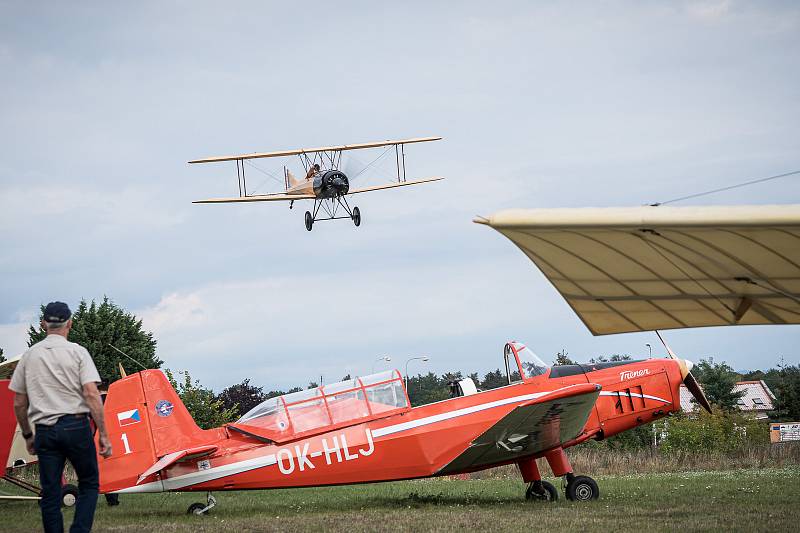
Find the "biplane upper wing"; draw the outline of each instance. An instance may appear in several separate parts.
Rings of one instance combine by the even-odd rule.
[[[586,383],[562,388],[521,403],[509,413],[472,441],[470,446],[437,473],[445,474],[502,462],[543,452],[575,439],[580,435],[600,393],[600,384]]]
[[[247,154],[203,158],[189,161],[190,164],[241,160],[274,157],[279,157],[321,152],[333,152],[372,148],[385,146],[402,145],[441,140],[441,137],[422,137],[399,140],[389,140],[355,144],[289,150],[270,152],[258,152]]]
[[[359,189],[354,189],[349,191],[347,195],[374,191],[393,188],[430,182],[442,180],[445,178],[443,177],[433,177],[424,179],[399,182],[395,182],[374,186],[367,187]]]
[[[309,199],[314,199],[315,195],[303,194],[293,194],[275,193],[277,194],[241,196],[239,197],[215,198],[202,200],[198,200],[191,202],[196,204],[215,203],[230,203],[253,202],[276,201],[287,201]]]
[[[800,324],[800,205],[755,205],[751,206],[725,206],[526,209],[507,210],[475,221],[492,227],[507,237],[522,250],[550,281],[592,333],[596,335],[677,328],[757,324]]]

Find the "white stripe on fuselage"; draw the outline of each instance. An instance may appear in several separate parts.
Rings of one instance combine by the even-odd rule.
[[[198,472],[194,472],[119,490],[117,493],[159,492],[180,489],[190,485],[198,484],[224,477],[276,464],[276,457],[274,453],[269,455],[223,465]],[[505,405],[532,400],[556,392],[576,386],[572,385],[561,389],[528,394],[507,398],[418,419],[373,430],[372,435],[376,438],[405,431]]]

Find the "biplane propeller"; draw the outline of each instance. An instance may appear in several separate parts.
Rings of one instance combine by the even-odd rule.
[[[445,179],[441,176],[414,180],[406,179],[405,145],[440,140],[442,137],[423,137],[392,141],[383,141],[346,145],[213,157],[189,161],[189,164],[236,161],[239,196],[198,200],[192,203],[226,203],[280,201],[288,201],[290,210],[296,200],[313,200],[313,208],[305,213],[305,227],[310,232],[315,222],[324,220],[351,219],[356,226],[360,225],[362,218],[358,207],[348,205],[347,196],[360,193],[420,184]],[[346,151],[394,146],[397,182],[355,189],[350,188],[350,179],[342,165],[342,153]],[[248,194],[244,162],[253,159],[298,156],[306,174],[298,179],[284,165],[284,193],[258,194]],[[340,214],[342,209],[347,215]]]

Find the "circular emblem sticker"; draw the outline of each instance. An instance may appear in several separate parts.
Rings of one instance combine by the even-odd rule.
[[[173,410],[173,404],[166,400],[161,400],[156,403],[155,410],[156,414],[162,417],[167,417],[171,415]]]

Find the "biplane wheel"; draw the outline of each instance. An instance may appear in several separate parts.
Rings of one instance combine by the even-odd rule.
[[[538,493],[535,487],[535,482],[531,482],[528,487],[525,494],[526,500],[537,501],[558,501],[558,492],[554,485],[553,485],[547,481],[541,480],[541,486]]]
[[[310,212],[306,210],[305,215],[305,226],[308,231],[311,231],[313,227],[313,223],[314,221],[312,216]]]
[[[360,211],[358,207],[354,207],[353,210],[352,215],[352,219],[356,227],[360,226],[361,220],[361,216]]]
[[[599,499],[599,489],[595,480],[587,476],[576,476],[567,483],[566,490],[566,496],[569,500],[576,501],[586,501]]]
[[[207,506],[206,504],[198,502],[191,504],[187,510],[187,515],[198,515],[205,516],[207,513],[203,511]]]
[[[71,507],[75,505],[79,491],[77,486],[71,484],[67,484],[62,487],[62,505],[66,507]]]

